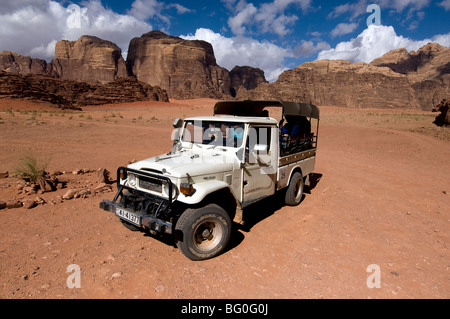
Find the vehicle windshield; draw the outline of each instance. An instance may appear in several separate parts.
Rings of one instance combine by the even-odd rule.
[[[199,144],[239,148],[242,144],[244,129],[244,123],[215,121],[199,121],[188,121],[186,122],[182,136],[182,142],[187,142]]]

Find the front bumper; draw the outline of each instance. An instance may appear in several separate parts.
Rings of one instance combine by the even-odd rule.
[[[174,186],[169,178],[143,171],[139,171],[123,167],[119,167],[117,171],[117,182],[118,192],[112,201],[105,199],[100,203],[100,208],[106,211],[113,213],[121,219],[138,227],[146,228],[161,233],[167,233],[172,234],[172,223],[167,220],[171,220],[170,215],[172,200],[173,200],[172,193]],[[132,188],[126,186],[121,184],[120,173],[122,172],[126,175],[130,172],[139,175],[139,177],[150,178],[155,181],[159,180],[167,183],[169,190],[168,198],[165,198]],[[130,194],[126,195],[123,193],[126,189]]]
[[[99,203],[100,208],[106,211],[113,213],[121,219],[134,225],[140,227],[147,228],[156,232],[172,234],[172,223],[161,220],[160,219],[145,215],[139,212],[133,211],[126,208],[119,204],[106,199]],[[119,215],[119,211],[125,212],[130,214],[133,216],[133,220]]]

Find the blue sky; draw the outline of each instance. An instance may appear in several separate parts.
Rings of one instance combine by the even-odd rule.
[[[75,40],[84,34],[94,35],[118,44],[126,58],[129,40],[151,30],[160,30],[169,34],[186,38],[206,40],[213,45],[218,64],[230,70],[236,65],[248,65],[263,69],[268,80],[274,81],[283,70],[293,68],[305,62],[320,59],[345,59],[355,62],[369,62],[392,49],[404,47],[409,51],[416,50],[428,42],[438,42],[442,45],[450,47],[450,0],[367,0],[327,1],[305,0],[271,0],[261,1],[243,0],[187,1],[132,0],[128,1],[106,0],[59,1],[55,0],[0,0],[0,50],[11,50],[24,55],[51,60],[54,54],[54,44],[61,39]],[[381,24],[368,26],[367,19],[380,12]],[[374,10],[367,10],[371,4],[378,5]]]

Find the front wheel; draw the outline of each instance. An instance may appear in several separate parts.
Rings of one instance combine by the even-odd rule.
[[[210,204],[204,207],[195,209],[187,209],[180,217],[175,227],[176,232],[181,232],[181,237],[177,241],[177,246],[185,256],[192,260],[205,260],[216,256],[222,252],[228,244],[231,234],[231,220],[227,212],[220,207],[214,204]]]

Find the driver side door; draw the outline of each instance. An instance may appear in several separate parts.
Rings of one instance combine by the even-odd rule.
[[[247,204],[267,196],[273,195],[275,191],[276,171],[278,157],[277,159],[276,135],[276,131],[272,126],[255,125],[251,125],[248,132],[246,144],[245,159],[245,163],[243,166],[243,203]]]

